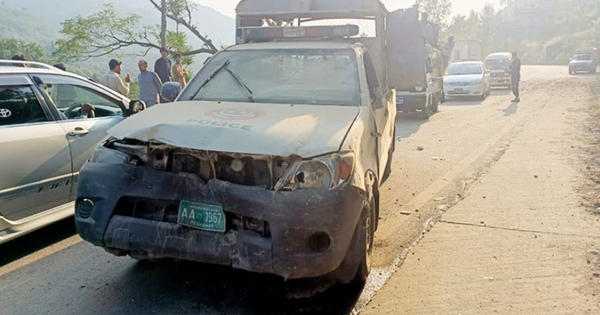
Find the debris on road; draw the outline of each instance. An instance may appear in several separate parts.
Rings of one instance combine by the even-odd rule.
[[[496,280],[492,277],[488,277],[484,276],[483,279],[486,280],[491,281]]]
[[[412,212],[408,211],[401,211],[400,214],[403,215],[407,215],[407,216],[412,214]]]
[[[417,149],[419,151],[423,151],[424,149],[424,147],[420,146],[418,146]]]
[[[443,201],[447,198],[445,197],[438,197],[433,199],[435,201]]]

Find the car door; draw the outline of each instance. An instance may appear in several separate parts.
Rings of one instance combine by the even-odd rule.
[[[96,146],[108,138],[107,130],[120,122],[124,119],[125,103],[129,101],[124,98],[119,98],[112,94],[107,92],[93,84],[77,78],[59,75],[41,75],[36,75],[36,81],[43,82],[44,89],[47,93],[46,98],[50,98],[49,102],[58,109],[63,119],[58,122],[67,135],[70,145],[73,164],[74,180],[75,184],[80,170],[87,160],[91,157]],[[91,104],[95,110],[95,117],[82,117],[80,104]],[[74,199],[74,190],[71,198]],[[70,113],[68,109],[73,109]]]
[[[379,173],[381,178],[388,162],[392,148],[392,142],[394,137],[395,115],[395,96],[391,95],[386,95],[381,85],[381,81],[376,70],[375,65],[369,53],[366,50],[363,54],[363,59],[371,103],[371,108],[377,129],[376,136],[378,141],[377,148],[379,160]]]
[[[30,78],[24,74],[19,75],[0,75],[0,216],[10,221],[21,221],[40,213],[68,203],[72,185],[72,172],[71,157],[68,140],[63,129],[55,120]]]

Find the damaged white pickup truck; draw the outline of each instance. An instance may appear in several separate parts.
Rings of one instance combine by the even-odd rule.
[[[220,52],[209,61],[172,104],[157,106],[133,116],[109,131],[111,138],[97,149],[92,159],[84,166],[79,178],[76,206],[77,229],[82,238],[117,255],[129,255],[138,259],[179,259],[226,265],[254,272],[277,274],[287,279],[308,278],[328,275],[341,282],[367,279],[379,209],[379,188],[389,174],[394,147],[395,94],[385,86],[367,46],[359,40],[357,26],[335,27],[291,27],[281,28],[241,27],[237,33],[244,43]],[[285,40],[285,34],[300,34],[310,38]],[[257,40],[264,36],[282,37],[276,41]],[[382,13],[378,5],[368,16]]]

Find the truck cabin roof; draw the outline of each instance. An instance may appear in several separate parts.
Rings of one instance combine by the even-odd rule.
[[[388,12],[384,5],[378,0],[242,0],[238,5],[236,10],[238,18],[238,27],[251,26],[263,26],[261,25],[244,25],[252,22],[252,18],[257,19],[271,19],[279,21],[292,21],[296,19],[352,19],[373,18]]]

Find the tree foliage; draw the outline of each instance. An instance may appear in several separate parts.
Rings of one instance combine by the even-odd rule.
[[[27,60],[30,60],[44,62],[49,62],[50,60],[46,52],[42,46],[36,43],[28,42],[13,38],[6,39],[0,39],[0,59],[11,59],[15,55],[24,55]]]
[[[202,53],[216,53],[217,49],[208,37],[201,34],[193,22],[192,15],[195,5],[188,0],[148,0],[150,5],[163,14],[165,18],[159,25],[140,25],[141,16],[134,14],[120,15],[112,4],[105,5],[103,10],[86,17],[78,16],[64,22],[61,32],[61,38],[56,43],[57,50],[54,54],[57,59],[64,61],[77,61],[114,54],[145,56],[151,50],[158,50],[162,47],[168,47],[173,53],[178,52],[185,56],[190,56]],[[188,34],[193,36],[200,44],[195,48],[189,43]],[[168,21],[176,26],[169,28]]]
[[[452,3],[448,0],[418,0],[415,2],[419,5],[419,9],[422,13],[426,12],[429,16],[430,21],[439,24],[443,26],[446,25],[447,19],[451,15],[452,11]]]

